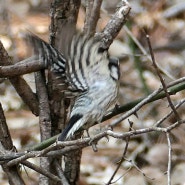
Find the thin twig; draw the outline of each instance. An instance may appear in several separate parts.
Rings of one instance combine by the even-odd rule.
[[[173,114],[173,110],[171,110],[168,114],[155,123],[156,124],[152,125],[157,127],[160,126],[162,122],[163,122]],[[185,104],[185,99],[182,99],[175,107],[176,111],[184,102]]]
[[[50,173],[46,170],[43,168],[41,168],[34,164],[28,161],[24,161],[20,163],[31,169],[39,173],[40,174],[41,174],[55,181],[56,182],[60,182],[61,180],[56,176]]]
[[[146,177],[151,180],[155,180],[155,179],[148,176],[132,161],[134,160],[127,159],[125,158],[126,161],[130,163],[131,163],[131,165],[135,167],[137,171],[138,171],[145,177]]]
[[[113,180],[116,174],[120,168],[125,158],[128,147],[129,142],[130,138],[129,136],[127,139],[126,137],[126,143],[125,148],[120,161],[119,161],[117,166],[114,172],[109,180],[106,184],[107,185],[112,184],[112,180]],[[132,123],[129,119],[128,121],[130,125],[129,130],[130,132],[132,129],[133,121]]]
[[[139,57],[133,56],[132,59],[134,61],[134,65],[138,73],[139,78],[142,84],[142,91],[146,94],[144,95],[149,95],[150,93],[150,89],[147,83],[146,84],[146,80],[144,76],[144,69],[142,68],[141,61]],[[129,38],[129,45],[133,54],[134,54],[136,50],[136,46],[134,42],[130,36]]]
[[[164,18],[171,18],[176,16],[181,13],[184,13],[185,9],[185,2],[182,1],[182,2],[173,3],[175,4],[173,5],[164,11],[162,15],[163,15]]]
[[[127,26],[124,26],[124,29],[129,36],[131,37],[134,42],[138,47],[140,49],[144,56],[146,56],[148,60],[152,62],[151,58],[148,54],[144,47],[143,47],[139,41],[132,33]],[[175,80],[175,78],[169,73],[160,66],[158,64],[158,67],[162,73],[166,75],[168,77],[173,80]]]
[[[102,121],[105,121],[119,114],[123,113],[132,109],[133,111],[135,110],[131,108],[133,108],[138,104],[147,98],[148,96],[147,97],[138,99],[126,104],[122,106],[120,106],[112,111],[113,112],[105,116],[104,117]],[[185,89],[185,83],[182,82],[185,82],[185,77],[183,77],[170,83],[166,86],[171,89],[167,90],[170,92],[170,95],[173,95]],[[153,95],[150,94],[151,96],[148,101],[144,102],[146,101],[143,102],[142,106],[146,104],[166,97],[165,93],[161,92],[162,90],[163,92],[163,88],[160,88],[157,90],[152,93]],[[133,115],[136,112],[132,112]],[[181,85],[179,85],[176,84],[180,84]],[[155,92],[157,93],[155,94],[154,92]],[[125,116],[124,120],[126,118]],[[174,85],[178,85],[177,86],[176,86]],[[174,86],[176,87],[171,87]],[[123,116],[124,118],[124,115]]]
[[[69,149],[63,147],[67,146],[71,146],[76,145],[78,146],[74,148],[77,149],[81,148],[81,145],[89,146],[90,138],[84,138],[83,140],[79,139],[80,140],[74,140],[76,141],[74,145],[74,141],[68,141],[60,143],[56,145],[56,144],[51,145],[48,147],[40,151],[29,151],[25,152],[17,153],[17,155],[12,155],[12,160],[7,163],[7,166],[11,166],[19,163],[30,158],[45,156],[47,156],[46,154],[52,151],[52,152],[56,150],[56,149],[63,148],[60,152],[59,154],[61,155],[70,151]],[[71,148],[71,151],[75,149],[73,148]],[[1,160],[4,160],[4,158],[1,158]],[[49,155],[51,157],[52,155],[53,154]],[[7,157],[8,159],[5,160],[11,159]],[[64,151],[64,153],[61,152]]]
[[[52,145],[45,149],[41,151],[34,151],[26,153],[27,154],[22,153],[16,156],[22,156],[20,157],[11,161],[7,163],[7,166],[11,166],[19,163],[29,158],[45,156],[50,152],[51,155],[54,156],[54,150],[55,150],[58,148],[62,148],[58,154],[56,150],[57,156],[58,155],[63,155],[70,152],[71,151],[75,150],[89,146],[89,142],[92,141],[98,142],[101,139],[108,136],[119,139],[125,139],[129,137],[133,137],[137,135],[140,135],[144,133],[154,132],[165,132],[163,133],[169,132],[175,128],[176,128],[181,124],[185,123],[185,120],[181,120],[180,122],[177,122],[165,128],[156,127],[152,127],[135,130],[123,133],[117,133],[110,130],[107,130],[94,136],[93,138],[87,138],[79,139],[71,141],[68,141],[57,143],[57,145]],[[68,149],[63,147],[67,146],[72,147]],[[13,155],[13,158],[15,158],[15,155]]]
[[[164,93],[162,97],[161,96],[156,98],[156,94],[157,96],[163,89],[161,86],[159,89],[155,91],[145,98],[143,99],[136,100],[136,102],[135,102],[133,106],[133,104],[129,105],[129,109],[128,109],[129,111],[124,114],[110,124],[110,125],[114,127],[115,126],[119,123],[125,119],[129,116],[136,113],[141,107],[148,103],[152,101],[156,101],[154,100],[166,97],[166,96]],[[171,85],[175,82],[171,82],[167,87],[173,86]],[[183,88],[181,89],[184,89],[185,85],[184,83],[182,84]],[[183,77],[183,82],[185,78],[185,77]],[[130,107],[133,107],[131,110]],[[180,82],[182,80],[181,78]]]
[[[168,145],[168,166],[167,173],[168,185],[171,185],[171,168],[172,154],[172,150],[170,138],[170,133],[168,132],[166,132],[167,141]]]
[[[170,96],[168,92],[166,83],[165,83],[163,78],[159,71],[158,66],[155,60],[154,54],[152,48],[149,36],[150,35],[146,34],[147,41],[148,43],[149,49],[151,56],[154,68],[155,68],[157,75],[158,75],[162,85],[168,101],[170,106],[174,113],[176,117],[177,121],[180,121],[180,117],[175,108],[171,100]]]
[[[119,178],[114,181],[113,180],[111,184],[113,184],[117,182],[127,174],[128,174],[128,173],[132,168],[132,166],[131,166],[126,170],[127,171],[123,173],[125,174],[122,174]]]
[[[60,178],[62,182],[62,184],[66,185],[70,185],[69,184],[67,180],[61,167],[57,161],[56,159],[55,161],[54,161],[57,173]]]

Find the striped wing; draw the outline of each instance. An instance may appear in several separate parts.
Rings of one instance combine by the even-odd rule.
[[[69,58],[66,63],[66,77],[68,82],[69,82],[72,89],[81,92],[88,90],[94,81],[98,80],[98,78],[101,74],[105,76],[105,68],[106,66],[108,70],[108,55],[107,51],[101,51],[100,48],[100,42],[96,41],[92,38],[81,34],[77,34],[77,35],[73,37],[69,53]]]
[[[51,66],[53,71],[59,74],[64,78],[65,78],[65,73],[66,59],[63,55],[62,53],[61,53],[56,49],[46,42],[35,35],[33,34],[27,34],[27,39],[28,37],[29,43],[33,46],[34,50],[34,53],[38,56],[41,61],[43,61],[45,66]]]
[[[66,68],[66,62],[67,60],[65,56],[60,52],[49,44],[35,35],[33,34],[27,34],[26,37],[31,45],[33,46],[34,52],[37,57],[38,55],[39,60],[42,62],[44,62],[44,64],[47,68],[49,66],[51,67],[51,71],[53,71],[54,76],[52,77],[56,78],[55,83],[55,87],[56,87],[61,91],[67,91],[68,87],[68,85],[65,72]]]
[[[35,54],[44,62],[45,66],[50,65],[52,70],[56,75],[57,78],[61,80],[59,85],[63,86],[67,86],[64,90],[66,95],[68,98],[76,96],[88,90],[92,83],[97,80],[100,76],[104,76],[108,71],[107,67],[108,65],[108,56],[107,51],[100,51],[100,43],[96,41],[92,38],[79,34],[73,37],[70,48],[68,53],[69,53],[67,57],[65,57],[56,49],[49,44],[33,34],[29,34],[28,37],[31,44],[33,45]]]

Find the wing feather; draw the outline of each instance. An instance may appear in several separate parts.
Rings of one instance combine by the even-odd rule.
[[[108,54],[107,50],[100,50],[100,42],[96,41],[91,37],[85,35],[79,34],[77,34],[77,35],[73,37],[71,44],[70,50],[70,54],[66,65],[66,76],[69,82],[70,80],[71,84],[73,84],[74,88],[81,90],[83,92],[90,88],[92,82],[98,79],[96,75],[97,74],[99,75],[98,76],[103,72],[102,75],[105,75],[104,70],[102,71],[102,67],[106,67],[107,73],[108,69]]]
[[[39,57],[46,65],[50,65],[53,72],[56,74],[57,78],[61,78],[60,86],[68,86],[64,90],[67,97],[71,97],[78,96],[82,93],[86,92],[90,87],[93,82],[97,80],[101,76],[107,75],[108,69],[108,51],[100,51],[100,42],[96,41],[91,37],[85,36],[87,35],[77,34],[72,38],[71,45],[69,48],[69,55],[65,57],[65,56],[56,49],[49,44],[38,37],[32,34],[28,34],[29,41],[33,45],[35,54],[39,56]]]

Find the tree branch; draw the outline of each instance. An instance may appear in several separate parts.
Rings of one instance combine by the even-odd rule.
[[[168,162],[167,177],[168,185],[171,185],[171,168],[172,154],[172,150],[170,138],[170,133],[168,132],[166,132],[167,141],[168,145]]]
[[[135,130],[130,131],[122,133],[118,133],[111,130],[107,130],[100,133],[91,138],[86,138],[69,141],[62,142],[52,145],[45,149],[41,151],[33,151],[26,153],[20,153],[18,158],[8,162],[7,165],[7,166],[11,167],[9,166],[15,165],[27,159],[35,157],[48,156],[52,155],[53,156],[60,156],[69,153],[69,151],[73,151],[78,149],[81,148],[88,147],[90,141],[97,142],[103,138],[108,136],[119,139],[126,139],[129,137],[134,137],[138,135],[140,135],[144,133],[155,132],[162,132],[166,133],[169,132],[180,125],[185,123],[185,120],[181,120],[180,122],[177,122],[169,126],[164,128],[158,127],[151,127]],[[12,155],[10,155],[9,158],[10,159]],[[1,160],[1,156],[0,158]]]
[[[21,75],[27,74],[29,73],[38,71],[45,68],[47,66],[44,66],[42,62],[41,62],[35,57],[31,57],[15,64],[4,66],[0,66],[0,78],[8,78]]]
[[[126,151],[127,153],[128,146],[130,139],[130,137],[129,137],[127,138],[126,139],[126,143],[125,148],[120,161],[119,162],[114,172],[109,180],[106,184],[107,185],[114,183],[112,182],[116,174],[120,168],[126,156]],[[132,130],[133,122],[131,122],[128,120],[130,125],[129,130],[130,132]]]
[[[152,48],[151,44],[148,33],[146,36],[149,48],[149,49],[151,56],[153,64],[153,65],[160,80],[162,85],[168,101],[169,103],[169,105],[173,111],[178,122],[179,120],[180,122],[180,117],[175,108],[171,100],[169,93],[167,89],[167,87],[164,81],[164,80],[161,75],[156,62],[155,59]]]
[[[84,25],[83,30],[84,33],[88,33],[89,28],[90,24],[90,20],[91,14],[93,8],[94,0],[89,0],[85,2],[86,4],[86,13]]]
[[[28,107],[29,107],[33,114],[38,115],[39,113],[38,107],[38,103],[36,95],[33,93],[31,89],[26,82],[22,77],[15,77],[13,78],[9,78],[9,79],[11,83],[14,87],[19,95],[23,100]],[[11,59],[8,55],[0,40],[0,64],[1,66],[8,65],[12,65],[13,63]]]
[[[46,86],[45,81],[44,71],[40,71],[42,72],[36,72],[35,75],[35,79],[36,87],[39,103],[39,123],[40,127],[41,141],[45,140],[51,137],[51,125],[50,110],[49,103]],[[41,158],[40,162],[41,168],[46,169],[49,171],[50,169],[50,162],[48,158]],[[45,185],[49,184],[49,180],[46,176],[40,175],[40,177],[39,179],[41,184]]]
[[[1,138],[0,147],[0,153],[4,155],[8,154],[8,153],[14,149],[15,150],[14,146],[13,145],[12,141],[8,128],[4,114],[1,104],[0,105],[0,134]],[[20,172],[17,165],[12,165],[14,166],[9,167],[5,164],[2,164],[2,167],[4,171],[7,175],[9,180],[10,185],[23,185],[25,184],[21,177]]]
[[[95,34],[96,30],[97,23],[99,19],[100,15],[101,6],[102,2],[102,0],[94,0],[93,2],[91,1],[87,2],[86,11],[86,19],[84,25],[84,33],[89,35],[91,36]]]
[[[119,108],[123,111],[127,111],[124,109],[128,108],[129,111],[123,115],[118,118],[117,120],[112,123],[111,122],[111,126],[115,126],[119,123],[125,119],[129,116],[136,113],[140,108],[146,104],[163,98],[167,96],[166,95],[165,93],[160,93],[163,89],[162,87],[152,93],[148,96],[146,98],[137,100],[126,105],[126,106]],[[180,91],[185,89],[185,83],[183,83],[179,85],[168,90],[170,95],[173,95]],[[172,86],[178,82],[179,83],[185,80],[185,77],[184,77],[180,79],[170,83],[171,84],[167,85],[167,88]]]
[[[61,180],[56,176],[47,171],[46,169],[38,167],[38,166],[28,161],[24,161],[20,163],[31,169],[39,173],[40,174],[41,174],[51,179],[56,182],[61,182]]]
[[[61,180],[64,185],[70,185],[67,180],[65,176],[64,177],[64,173],[62,169],[58,163],[58,161],[56,160],[54,161],[56,169],[56,170],[58,174],[58,176],[59,176]]]
[[[151,58],[144,47],[142,45],[139,41],[128,28],[129,27],[125,26],[123,27],[126,32],[132,39],[137,46],[143,54],[143,55],[147,57],[148,60],[152,62]],[[158,67],[163,74],[164,74],[168,77],[173,80],[175,80],[175,78],[167,71],[160,66],[158,64]]]
[[[101,40],[101,47],[104,49],[108,49],[111,44],[115,38],[118,34],[124,24],[126,23],[127,19],[128,16],[131,9],[131,8],[127,0],[122,0],[120,3],[120,5],[115,13],[107,24],[102,32],[95,35],[95,38],[99,40]]]

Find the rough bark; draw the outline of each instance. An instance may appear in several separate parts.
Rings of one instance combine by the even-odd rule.
[[[38,102],[35,94],[34,94],[29,86],[23,78],[19,76],[14,77],[10,78],[9,79],[11,83],[14,87],[19,95],[27,106],[29,107],[33,114],[38,115],[39,113],[38,106]],[[8,65],[12,65],[13,63],[13,62],[9,56],[7,52],[0,41],[0,65],[3,66]]]
[[[1,138],[0,147],[0,153],[6,155],[6,153],[10,153],[12,150],[16,150],[15,149],[13,145],[11,137],[9,131],[4,114],[1,104],[0,105],[0,134]],[[6,163],[1,165],[8,178],[9,182],[10,185],[23,185],[25,184],[21,177],[20,172],[17,165],[15,165],[11,167],[7,167]]]

